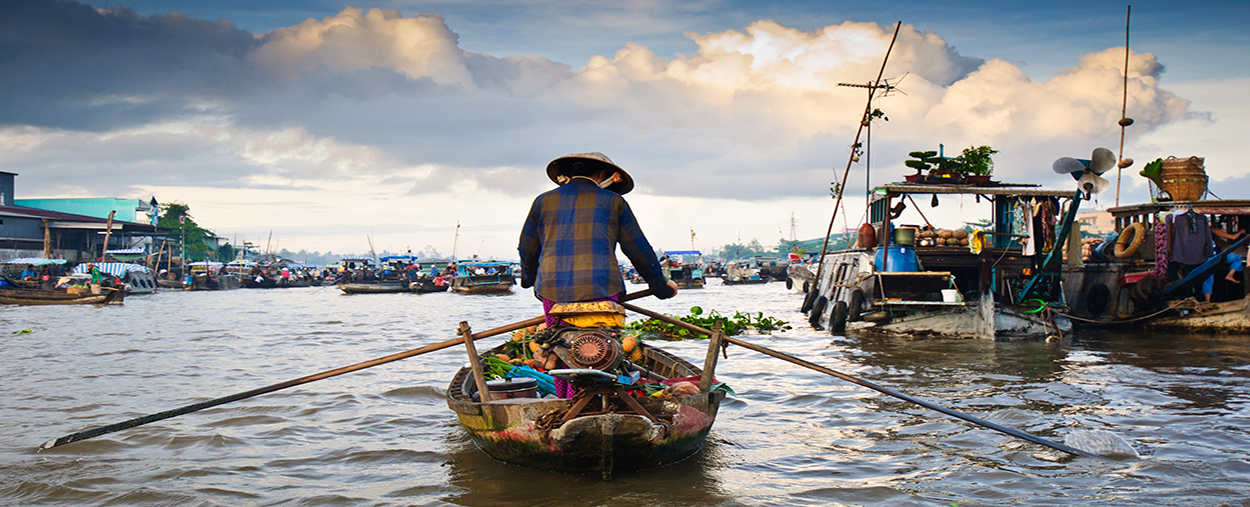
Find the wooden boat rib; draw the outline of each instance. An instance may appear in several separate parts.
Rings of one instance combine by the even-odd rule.
[[[701,447],[714,421],[725,393],[719,390],[659,400],[644,397],[634,398],[656,421],[617,406],[615,398],[607,412],[583,413],[564,423],[563,417],[573,406],[576,399],[536,398],[514,398],[481,403],[471,398],[476,389],[471,370],[468,366],[460,369],[453,378],[445,394],[447,402],[477,446],[496,460],[539,469],[577,473],[599,472],[607,480],[614,473],[662,466],[680,461],[696,453]],[[690,363],[655,347],[647,347],[644,352],[644,368],[665,378],[683,378],[702,374],[701,370]]]
[[[121,304],[125,294],[121,291],[108,289],[99,294],[75,294],[57,290],[19,289],[5,289],[0,291],[0,304],[31,305],[60,305],[83,304]]]

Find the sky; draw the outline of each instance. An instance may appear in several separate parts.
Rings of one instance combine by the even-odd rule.
[[[908,151],[994,147],[995,180],[1074,189],[1073,179],[1050,170],[1057,157],[1087,158],[1097,146],[1119,152],[1126,5],[1103,2],[852,2],[447,0],[308,1],[170,0],[97,1],[5,0],[0,12],[0,170],[17,173],[17,198],[112,197],[186,203],[197,223],[225,237],[294,250],[361,254],[369,249],[515,258],[520,227],[534,196],[554,186],[543,173],[548,161],[568,153],[602,151],[632,175],[638,187],[626,197],[654,248],[710,250],[729,243],[824,237],[833,209],[830,187],[846,167],[866,97],[863,90],[837,84],[869,82],[878,74],[896,23],[903,23],[883,75],[900,90],[872,102],[888,119],[873,123],[869,153],[851,166],[844,205],[834,230],[855,227],[863,217],[865,186],[901,180]],[[1244,93],[1250,89],[1250,5],[1235,2],[1147,2],[1132,5],[1128,75],[1124,156],[1136,160],[1118,179],[1121,205],[1149,200],[1147,181],[1135,173],[1145,162],[1162,157],[1204,156],[1213,193],[1223,199],[1250,198],[1250,176],[1238,152],[1250,124]],[[964,203],[945,200],[941,207],[920,209],[937,226],[958,227],[975,218]],[[1093,210],[1114,206],[1117,177],[1110,172],[1111,190],[1082,205]]]

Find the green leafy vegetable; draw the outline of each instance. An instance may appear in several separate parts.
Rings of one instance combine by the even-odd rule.
[[[713,309],[705,316],[702,307],[695,306],[690,309],[690,315],[677,318],[681,321],[712,330],[717,323],[721,323],[721,331],[730,336],[735,336],[749,330],[768,334],[774,331],[791,329],[786,321],[766,316],[761,311],[754,314],[735,312],[732,317],[722,315]],[[659,335],[666,338],[677,340],[706,338],[705,335],[693,332],[679,326],[654,319],[630,322],[626,329]]]

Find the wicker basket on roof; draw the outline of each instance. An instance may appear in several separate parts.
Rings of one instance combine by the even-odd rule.
[[[1187,158],[1168,157],[1162,161],[1160,188],[1168,193],[1174,201],[1193,201],[1201,199],[1207,190],[1208,178],[1205,172],[1203,157],[1192,156]]]

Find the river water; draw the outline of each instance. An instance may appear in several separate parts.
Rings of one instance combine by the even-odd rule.
[[[121,307],[0,307],[4,355],[0,372],[0,505],[560,506],[615,505],[1250,505],[1250,342],[1246,336],[1147,335],[1137,332],[1084,332],[1065,342],[906,341],[834,336],[811,330],[798,310],[802,297],[781,285],[723,286],[713,280],[706,289],[681,292],[675,300],[638,300],[648,309],[682,315],[694,304],[723,312],[760,312],[793,322],[793,330],[747,339],[924,399],[1060,442],[1077,430],[1104,430],[1126,440],[1141,457],[1114,461],[1074,457],[975,426],[779,360],[732,346],[716,371],[738,394],[725,400],[704,450],[690,459],[661,469],[619,474],[613,480],[538,471],[495,462],[474,447],[441,397],[451,374],[467,361],[462,346],[448,349],[43,451],[36,448],[49,439],[447,340],[462,319],[481,331],[534,316],[542,310],[528,289],[506,296],[427,294],[343,295],[335,288],[175,292],[129,297]],[[659,344],[700,364],[706,341]],[[491,337],[478,342],[479,349],[499,342]]]

